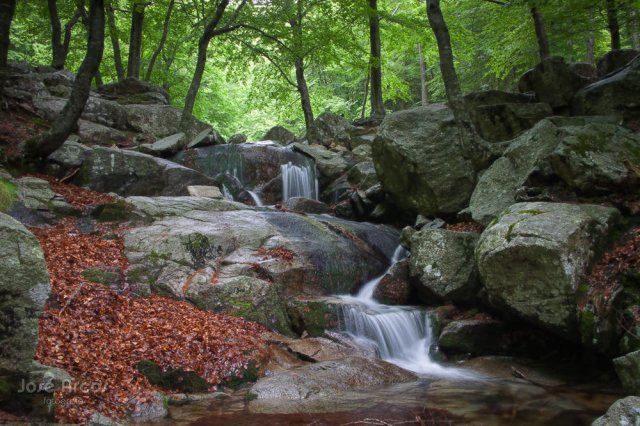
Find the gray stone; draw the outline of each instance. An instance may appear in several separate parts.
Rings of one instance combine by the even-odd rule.
[[[240,133],[232,135],[228,140],[227,143],[232,144],[239,144],[246,143],[247,141],[247,136],[244,134]]]
[[[631,396],[618,400],[610,406],[605,415],[596,419],[591,426],[638,426],[640,423],[640,397],[634,396]]]
[[[169,95],[167,91],[151,83],[130,77],[123,80],[98,87],[98,92],[104,96],[114,100],[121,104],[156,104],[169,105]]]
[[[92,144],[108,146],[115,145],[124,141],[127,139],[127,135],[122,131],[89,121],[81,119],[78,122],[78,129],[77,133],[82,143],[87,144]]]
[[[289,210],[306,213],[319,214],[326,214],[331,213],[331,208],[326,204],[322,202],[302,197],[291,197],[284,203],[283,207]]]
[[[222,199],[215,199],[207,197],[189,196],[162,196],[156,197],[132,196],[126,198],[125,201],[130,204],[137,210],[152,217],[177,216],[190,211],[210,211],[208,212],[223,211],[248,210],[252,208],[243,204]]]
[[[478,234],[462,232],[456,232],[443,229],[432,229],[424,228],[412,235],[411,240],[410,275],[415,278],[418,292],[425,301],[433,300],[433,296],[446,301],[469,303],[475,299],[478,288],[477,277],[474,259],[474,251],[479,238]]]
[[[139,148],[140,152],[159,157],[168,157],[178,152],[184,146],[185,134],[181,132],[161,139],[151,144],[142,144]]]
[[[49,277],[43,254],[37,239],[22,224],[0,212],[0,259],[0,292],[2,296],[0,300],[0,325],[2,332],[0,339],[0,370],[12,372],[26,372],[30,370],[38,339],[38,321],[50,292]]]
[[[625,390],[630,393],[636,395],[640,395],[640,350],[639,350],[614,359],[613,362],[617,375]]]
[[[198,134],[188,143],[187,147],[188,149],[208,146],[215,145],[225,144],[226,142],[222,136],[215,130],[210,128],[207,128]]]
[[[577,340],[576,298],[578,287],[588,272],[595,255],[604,245],[620,219],[620,214],[616,209],[593,205],[579,205],[537,202],[513,204],[493,223],[482,234],[476,250],[476,260],[488,302],[495,307],[514,314],[541,327],[571,339]]]
[[[358,163],[351,168],[348,173],[348,181],[359,188],[367,189],[379,183],[376,173],[375,167],[372,161]]]
[[[217,199],[224,199],[223,194],[217,186],[194,186],[196,185],[187,187],[188,192],[190,196],[203,197]]]
[[[299,143],[294,143],[294,150],[302,153],[314,159],[320,175],[320,182],[323,187],[337,179],[354,165],[354,161],[340,153],[332,151],[320,145],[306,145]]]
[[[283,372],[271,377],[260,379],[251,389],[250,393],[254,395],[259,399],[278,399],[301,400],[325,397],[333,395],[338,391],[373,388],[379,386],[412,381],[416,379],[415,375],[392,364],[379,360],[357,357],[349,357],[339,360],[327,361],[296,368]]]
[[[149,421],[161,419],[167,417],[169,413],[168,410],[168,398],[159,392],[155,392],[149,401],[134,400],[133,403],[134,408],[129,415],[135,421]]]
[[[50,94],[43,82],[40,76],[32,74],[15,74],[7,76],[4,82],[3,95],[8,98],[12,98],[19,101],[33,102],[42,98],[48,98]]]
[[[362,159],[371,160],[372,156],[372,147],[371,145],[376,137],[372,137],[371,143],[371,144],[364,144],[358,146],[352,150],[353,155],[357,157],[358,157]]]
[[[621,49],[617,50],[613,50],[608,52],[597,61],[597,76],[600,78],[605,76],[624,67],[636,57],[640,54],[640,51],[633,49]]]
[[[36,385],[38,389],[41,389],[47,392],[52,393],[54,389],[58,389],[64,386],[69,386],[73,379],[68,373],[68,372],[60,368],[48,366],[42,364],[34,360],[28,375],[28,380]]]
[[[481,355],[499,354],[503,345],[504,335],[506,329],[505,324],[499,321],[490,319],[470,319],[453,321],[447,324],[442,331],[438,340],[439,347],[447,354],[471,354],[476,356]]]
[[[350,345],[343,339],[336,341],[323,337],[314,337],[299,339],[288,338],[274,333],[270,333],[262,336],[270,343],[275,343],[301,358],[315,362],[319,362],[337,360],[351,356],[366,356],[365,351],[352,344]],[[341,335],[338,333],[333,333],[331,339]]]
[[[120,130],[127,130],[127,115],[126,111],[121,105],[116,102],[100,98],[94,96],[90,96],[87,101],[83,111],[82,118],[88,121],[94,122],[102,125]]]
[[[71,169],[80,167],[85,160],[91,153],[92,149],[74,141],[67,140],[63,145],[51,154],[48,158],[48,160],[60,166],[65,169]]]
[[[310,144],[322,145],[326,147],[333,145],[345,146],[348,150],[352,148],[350,142],[351,137],[350,132],[355,128],[342,117],[329,111],[325,111],[316,118],[310,127],[307,133],[307,138]]]
[[[124,424],[120,423],[115,420],[104,415],[98,412],[93,412],[87,423],[87,426],[124,426]]]
[[[151,134],[155,137],[160,138],[174,134],[178,131],[182,115],[182,111],[169,105],[126,105],[122,108],[126,109],[127,124],[134,130],[141,133],[147,133]],[[195,118],[191,118],[184,131],[188,140],[193,138],[199,133],[209,127]]]
[[[47,87],[58,86],[65,86],[71,88],[75,81],[75,76],[72,72],[65,70],[60,70],[50,73],[40,74],[40,79],[41,77],[43,82]]]
[[[373,145],[373,157],[377,174],[384,190],[400,208],[407,211],[426,215],[455,213],[466,207],[476,182],[474,163],[474,155],[471,136],[457,125],[450,110],[442,105],[435,104],[425,107],[420,107],[388,114],[383,121]]]
[[[389,270],[380,280],[373,293],[373,298],[381,303],[389,305],[407,305],[411,291],[411,286],[409,278],[409,259],[403,259],[392,266]]]
[[[260,140],[263,141],[274,141],[280,144],[286,145],[296,140],[296,137],[294,133],[282,126],[273,126],[270,130],[269,129],[266,133]]]

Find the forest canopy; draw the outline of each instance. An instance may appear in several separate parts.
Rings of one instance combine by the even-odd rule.
[[[226,3],[219,23],[206,47],[206,63],[193,109],[193,115],[215,126],[225,137],[241,132],[254,140],[275,124],[285,125],[300,134],[305,130],[305,107],[301,108],[301,90],[305,85],[309,96],[307,108],[316,116],[327,109],[352,120],[371,113],[369,70],[380,64],[382,75],[382,98],[387,112],[420,104],[423,99],[433,102],[446,100],[437,46],[422,0],[233,0],[106,0],[105,5],[106,22],[104,52],[97,81],[105,84],[130,76],[148,80],[168,90],[173,106],[184,107],[197,60],[202,37],[222,3]],[[450,34],[456,69],[463,93],[484,89],[512,89],[522,73],[540,60],[540,49],[533,12],[542,17],[551,56],[563,56],[569,62],[592,62],[613,47],[628,48],[640,48],[640,0],[442,0],[441,6]],[[86,52],[88,7],[83,0],[18,0],[11,28],[9,60],[51,65],[77,72]],[[379,62],[370,58],[370,23],[379,22],[381,53]],[[422,94],[421,67],[427,92]],[[612,17],[617,27],[612,29]]]

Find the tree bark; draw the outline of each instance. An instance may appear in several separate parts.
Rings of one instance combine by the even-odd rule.
[[[67,58],[70,44],[73,27],[77,24],[82,14],[80,8],[84,8],[84,1],[79,2],[73,17],[68,21],[64,28],[64,33],[63,33],[57,7],[57,0],[48,0],[48,7],[50,19],[51,31],[52,55],[52,67],[56,69],[63,69]]]
[[[296,58],[295,63],[297,89],[300,95],[302,109],[304,117],[306,130],[308,131],[314,120],[314,116],[308,88],[304,72],[304,62],[302,58]]]
[[[427,72],[426,63],[422,51],[422,47],[419,43],[417,46],[420,66],[421,91],[421,105],[424,106],[428,105],[429,102],[429,98],[427,82]]]
[[[118,81],[125,79],[125,74],[122,62],[121,50],[115,18],[115,14],[114,9],[112,4],[112,0],[109,0],[106,6],[107,19],[109,31],[110,38],[112,46],[114,58],[114,62]]]
[[[156,61],[159,55],[163,49],[168,35],[171,15],[175,0],[170,0],[170,1],[165,18],[163,28],[163,32],[159,43],[151,58],[148,66],[145,77],[145,81],[150,81],[152,72]]]
[[[24,142],[21,147],[21,151],[27,161],[31,161],[45,158],[61,146],[73,130],[82,113],[90,93],[91,82],[98,70],[102,58],[104,43],[104,26],[105,22],[104,11],[104,0],[90,0],[89,25],[89,33],[86,54],[77,74],[70,97],[65,106],[49,131],[42,135]]]
[[[132,77],[139,78],[140,72],[141,53],[142,43],[142,34],[144,19],[144,10],[147,5],[136,0],[132,7],[132,14],[130,39],[127,74],[127,77]]]
[[[543,16],[541,12],[535,7],[532,7],[530,11],[534,22],[534,26],[539,50],[539,55],[541,61],[550,57],[550,50],[549,41],[546,33]]]
[[[377,12],[377,0],[369,0],[369,11],[370,47],[370,67],[371,79],[370,83],[371,91],[371,97],[372,117],[380,119],[384,117],[385,113],[382,92],[381,52],[380,27],[380,19]]]
[[[590,64],[595,64],[595,38],[592,34],[587,41],[587,47],[586,62]]]
[[[370,76],[370,70],[368,70],[364,88],[364,97],[362,105],[361,114],[361,118],[364,119],[366,111],[366,107],[368,99],[369,90]]]
[[[0,70],[5,69],[7,65],[9,46],[10,48],[10,29],[16,6],[16,0],[7,0],[3,1],[0,1]]]
[[[619,27],[618,19],[617,14],[617,6],[615,0],[607,0],[607,14],[608,28],[610,33],[611,41],[611,50],[617,50],[621,48],[621,43]]]
[[[627,23],[629,36],[632,47],[637,50],[640,50],[640,30],[638,18],[639,11],[632,5],[628,8],[628,18]]]
[[[441,11],[439,0],[426,0],[427,13],[429,22],[437,42],[439,54],[441,71],[444,82],[446,95],[450,106],[457,121],[462,122],[470,122],[468,115],[462,96],[462,92],[457,74],[455,68],[453,55],[450,38],[449,31]]]

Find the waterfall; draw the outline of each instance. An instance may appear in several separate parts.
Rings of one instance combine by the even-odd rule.
[[[263,207],[264,205],[261,199],[257,193],[253,191],[249,190],[247,190],[248,195],[249,194],[253,201],[256,207]]]
[[[301,197],[318,200],[318,182],[316,177],[315,164],[307,164],[302,166],[294,165],[291,161],[286,164],[281,165],[281,169],[283,188],[283,201],[287,201],[291,197]]]
[[[223,183],[222,188],[223,197],[227,200],[230,201],[234,201],[234,197],[233,196],[227,187]]]
[[[455,378],[471,378],[468,374],[463,373],[456,369],[443,367],[430,359],[430,352],[436,345],[433,333],[433,328],[429,314],[423,310],[411,307],[401,306],[389,306],[377,303],[372,297],[376,287],[382,279],[396,263],[406,257],[406,251],[399,246],[395,252],[388,270],[383,274],[366,283],[356,296],[339,296],[345,303],[341,305],[340,320],[340,330],[353,337],[355,342],[365,342],[367,346],[374,346],[382,359],[419,374],[425,374]]]

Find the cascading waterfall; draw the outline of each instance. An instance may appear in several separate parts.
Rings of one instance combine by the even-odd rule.
[[[301,166],[295,165],[291,162],[281,165],[281,169],[283,188],[283,201],[287,201],[291,197],[302,197],[312,199],[318,199],[318,183],[315,170],[315,165],[309,164]]]
[[[256,192],[249,190],[247,190],[247,192],[252,199],[256,207],[263,207],[264,205],[260,197]]]
[[[448,377],[469,378],[468,374],[463,373],[456,369],[443,367],[431,360],[429,354],[431,349],[435,344],[430,316],[424,311],[416,308],[397,306],[389,306],[378,303],[372,298],[375,288],[381,280],[398,261],[406,257],[406,252],[400,246],[394,254],[390,267],[385,273],[365,284],[356,296],[343,296],[339,297],[345,302],[341,309],[341,329],[354,338],[356,342],[363,341],[369,346],[374,346],[382,359],[417,373]]]

